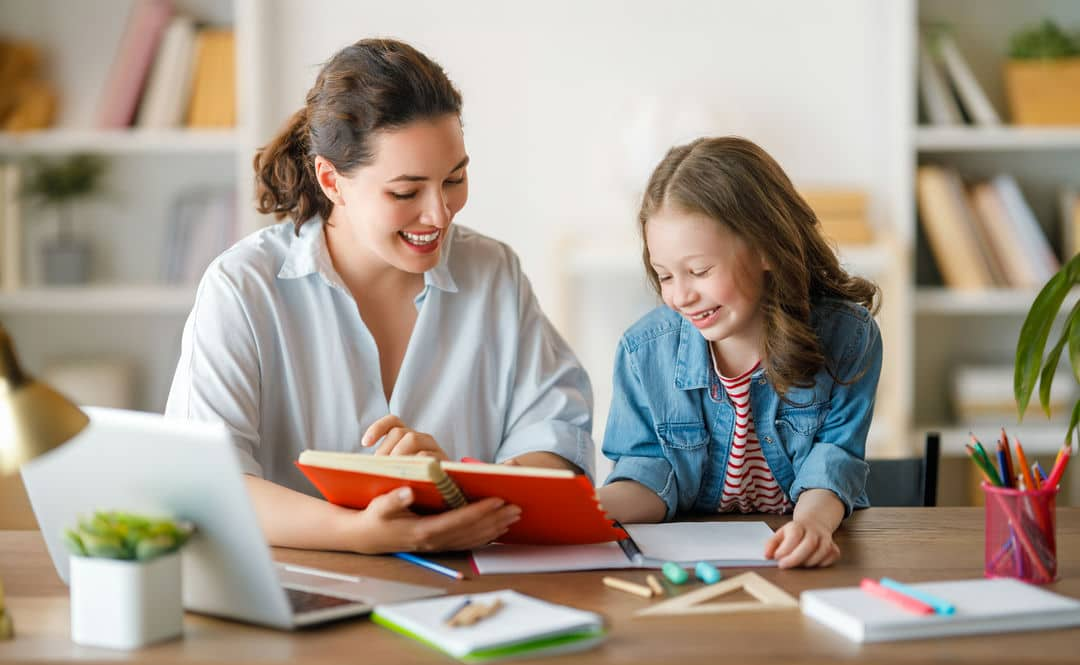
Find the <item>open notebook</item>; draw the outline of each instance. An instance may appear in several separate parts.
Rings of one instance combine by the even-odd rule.
[[[602,641],[605,634],[602,618],[598,614],[540,600],[511,590],[467,595],[452,596],[429,600],[377,606],[372,616],[375,622],[399,633],[427,644],[465,662],[485,662],[507,658],[556,654],[587,649]],[[451,627],[446,624],[446,618],[467,599],[473,602],[489,604],[497,598],[503,603],[503,607],[490,617],[470,626]]]
[[[552,546],[494,545],[472,552],[473,565],[478,574],[524,573],[627,568],[660,568],[664,562],[673,561],[690,567],[702,560],[724,567],[776,566],[776,561],[764,558],[765,543],[774,533],[765,522],[678,522],[674,523],[622,525],[630,537],[622,541],[587,545]]]
[[[1012,579],[971,580],[910,584],[911,588],[919,590],[955,604],[955,613],[948,615],[919,615],[908,612],[888,601],[868,594],[856,587],[813,590],[801,593],[800,603],[803,613],[857,642],[869,642],[938,637],[956,635],[1057,628],[1080,625],[1080,601]]]
[[[308,450],[301,453],[297,466],[331,503],[360,509],[365,508],[372,498],[406,485],[414,490],[413,509],[419,512],[439,512],[488,497],[498,497],[522,509],[521,517],[499,540],[506,543],[551,544],[601,543],[625,538],[627,534],[602,512],[596,500],[595,489],[586,476],[565,470],[493,464],[443,462],[427,456],[376,456],[365,454]]]

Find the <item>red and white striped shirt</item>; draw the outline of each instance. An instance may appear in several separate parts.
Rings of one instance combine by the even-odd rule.
[[[724,377],[717,368],[710,344],[710,353],[716,373],[735,410],[735,426],[719,505],[718,512],[750,512],[783,513],[789,511],[791,507],[769,467],[760,446],[751,412],[750,397],[751,374],[760,366],[760,361],[743,374],[733,378]]]

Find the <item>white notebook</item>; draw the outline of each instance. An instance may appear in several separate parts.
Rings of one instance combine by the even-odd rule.
[[[427,644],[465,662],[478,662],[579,651],[598,645],[605,636],[603,619],[599,614],[544,601],[512,590],[504,590],[477,594],[450,596],[377,606],[372,616],[374,622]],[[490,605],[497,597],[504,605],[491,616],[471,625],[454,627],[446,625],[446,620],[466,600]]]
[[[677,523],[621,525],[631,537],[625,541],[571,546],[494,545],[472,552],[474,568],[480,574],[524,573],[627,568],[660,568],[664,562],[671,561],[691,567],[700,561],[707,561],[718,567],[740,567],[775,566],[777,561],[764,558],[765,543],[774,533],[765,522],[675,522]]]
[[[800,604],[803,613],[857,642],[873,642],[983,633],[1048,629],[1080,625],[1080,601],[1012,579],[971,580],[910,584],[912,588],[926,592],[954,604],[956,609],[952,615],[919,615],[904,610],[886,600],[868,594],[857,587],[812,590],[801,593]]]

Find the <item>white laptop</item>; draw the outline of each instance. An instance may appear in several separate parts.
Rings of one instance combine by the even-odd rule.
[[[68,553],[62,542],[63,530],[75,524],[78,517],[99,510],[117,510],[182,519],[196,524],[196,532],[182,550],[184,607],[191,611],[287,629],[368,613],[376,605],[445,594],[443,589],[275,563],[257,521],[228,431],[221,425],[166,418],[161,415],[106,408],[85,408],[91,422],[84,431],[59,448],[23,466],[22,475],[34,511],[59,576],[68,584]]]

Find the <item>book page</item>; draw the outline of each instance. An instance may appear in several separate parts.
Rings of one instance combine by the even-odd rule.
[[[645,558],[657,561],[694,562],[700,561],[723,562],[733,566],[736,561],[741,565],[775,565],[775,561],[764,559],[765,543],[774,532],[763,522],[675,522],[659,524],[637,524],[623,525]]]

